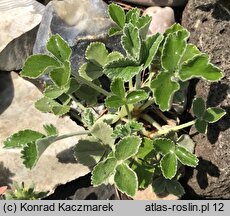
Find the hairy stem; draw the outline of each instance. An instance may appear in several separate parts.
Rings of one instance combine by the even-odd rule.
[[[128,115],[128,120],[131,120],[131,114],[129,108],[127,104],[125,104],[125,108]]]
[[[171,127],[170,127],[163,129],[160,130],[153,136],[157,135],[155,136],[159,135],[163,135],[169,133],[171,131],[177,131],[182,129],[193,125],[194,123],[195,125],[196,120],[195,120],[188,122],[177,126]]]
[[[139,109],[142,111],[144,110],[153,104],[155,101],[154,99],[149,99],[146,103],[142,105]]]
[[[77,81],[81,84],[83,84],[87,85],[92,88],[98,92],[104,94],[102,95],[108,96],[111,94],[102,88],[98,86],[92,82],[87,80],[80,76],[75,74],[73,74],[73,75]]]
[[[57,137],[55,140],[56,141],[67,138],[75,136],[86,135],[90,133],[90,131],[79,131],[81,132],[76,132],[62,135]]]
[[[163,129],[161,127],[153,118],[146,114],[142,114],[141,117],[142,119],[148,122],[158,130],[159,130],[159,131]]]

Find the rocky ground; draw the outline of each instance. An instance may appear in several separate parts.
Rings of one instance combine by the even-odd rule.
[[[116,192],[110,187],[91,188],[89,168],[78,164],[64,151],[65,146],[54,149],[44,156],[43,162],[33,171],[26,170],[20,162],[19,152],[15,151],[6,152],[2,147],[2,141],[12,133],[29,125],[34,129],[42,129],[36,124],[51,118],[53,122],[59,122],[60,128],[64,127],[63,121],[51,114],[42,114],[34,109],[32,105],[42,93],[34,85],[18,76],[16,72],[20,70],[26,58],[33,53],[43,53],[46,41],[53,34],[58,33],[69,43],[73,51],[72,61],[75,72],[84,60],[84,52],[90,41],[99,40],[105,42],[110,49],[121,50],[117,38],[108,38],[107,33],[111,23],[106,12],[107,4],[111,2],[116,2],[127,9],[137,6],[145,13],[153,16],[150,33],[163,32],[169,26],[178,21],[191,32],[190,41],[198,46],[201,51],[210,54],[212,62],[224,70],[225,78],[218,83],[209,84],[204,81],[195,81],[190,85],[196,89],[190,92],[189,97],[201,96],[207,99],[207,106],[219,106],[227,110],[227,115],[221,120],[209,128],[208,136],[193,134],[193,127],[190,132],[196,144],[195,153],[200,157],[200,163],[196,169],[189,169],[182,181],[186,189],[185,199],[230,199],[230,148],[229,144],[230,130],[230,111],[229,107],[230,99],[229,93],[230,67],[230,2],[226,0],[180,0],[166,1],[150,0],[98,1],[88,0],[72,3],[68,0],[59,1],[41,0],[37,1],[33,0],[0,0],[0,16],[3,20],[0,24],[1,37],[0,42],[0,93],[0,127],[2,132],[0,136],[0,186],[8,185],[15,181],[35,182],[39,190],[55,191],[48,199],[119,199]],[[70,118],[66,116],[65,123],[65,129],[77,126]],[[47,168],[46,164],[47,160],[52,161]],[[77,140],[71,140],[68,144],[73,143]],[[28,97],[28,89],[32,92]],[[60,157],[56,158],[57,151]],[[59,170],[63,170],[61,176]],[[76,174],[75,170],[80,170]],[[57,188],[59,184],[63,185]],[[49,170],[53,171],[52,175]],[[188,110],[190,105],[188,102]]]

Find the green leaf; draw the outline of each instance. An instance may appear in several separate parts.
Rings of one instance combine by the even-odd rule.
[[[200,118],[202,118],[206,109],[205,100],[204,102],[203,98],[197,98],[193,100],[192,109],[194,115]]]
[[[70,79],[71,71],[71,67],[70,62],[67,61],[63,63],[62,67],[53,69],[50,73],[50,77],[51,79],[57,87],[65,87],[68,83]]]
[[[51,136],[58,135],[58,131],[56,127],[52,124],[47,124],[43,125],[43,127],[47,134],[47,136]]]
[[[162,111],[165,111],[170,109],[171,101],[174,93],[178,90],[179,90],[180,86],[177,82],[172,80],[172,75],[171,77],[170,73],[164,72],[162,72],[157,75],[157,76],[151,83],[151,88],[154,94],[155,100],[156,102],[159,106]]]
[[[125,11],[119,6],[113,3],[111,4],[110,4],[108,9],[109,13],[110,16],[113,21],[121,28],[123,28],[125,24],[125,19],[126,19],[125,15]]]
[[[121,98],[124,98],[125,97],[125,93],[124,82],[121,78],[117,78],[113,80],[111,84],[110,88],[112,92],[112,93]]]
[[[148,159],[152,159],[156,154],[156,152],[153,145],[153,140],[146,138],[144,138],[142,142],[140,147],[139,148],[138,152],[136,156],[137,158],[143,160],[147,161]]]
[[[163,36],[159,34],[154,34],[156,35],[149,36],[144,43],[143,45],[142,43],[142,49],[145,49],[145,51],[141,50],[140,55],[140,59],[144,59],[140,62],[143,62],[144,66],[143,69],[145,69],[149,67],[153,60],[156,54],[161,43],[164,38]],[[144,51],[146,54],[146,55],[143,53]]]
[[[108,50],[106,48],[104,43],[98,42],[93,42],[87,47],[86,51],[85,56],[86,54],[86,59],[98,66],[104,66],[107,62]]]
[[[50,52],[58,59],[62,62],[66,62],[65,61],[70,59],[72,52],[72,51],[68,44],[60,35],[56,34],[56,35],[51,36],[49,40],[48,41],[46,46],[48,51]]]
[[[197,47],[195,45],[191,44],[187,44],[185,51],[181,60],[182,64],[183,63],[193,58],[194,58],[195,55],[200,55],[201,53]]]
[[[195,167],[198,165],[198,161],[199,161],[195,154],[193,154],[184,148],[180,146],[177,146],[176,151],[175,149],[175,153],[179,161],[183,164],[188,166]]]
[[[115,147],[115,156],[117,159],[118,160],[125,160],[131,157],[137,153],[139,148],[141,144],[141,139],[137,136],[127,136],[118,142]]]
[[[130,121],[124,125],[120,124],[116,125],[116,126],[113,132],[112,136],[116,138],[122,138],[127,136],[132,135],[132,134],[137,132],[143,130],[143,124],[135,121]]]
[[[216,122],[223,117],[226,113],[226,111],[225,110],[221,108],[214,107],[212,108],[208,108],[205,112],[203,117],[205,121],[207,121],[209,123],[214,123]]]
[[[98,163],[101,159],[105,152],[105,146],[98,142],[95,138],[91,137],[87,137],[87,138],[79,140],[74,149],[74,155],[78,162],[86,166],[91,167]]]
[[[139,56],[141,44],[140,35],[139,37],[139,32],[138,28],[133,25],[130,23],[128,24],[126,24],[123,31],[124,31],[123,35],[121,39],[121,42],[123,47],[126,52],[128,57],[133,57],[131,58],[137,59]]]
[[[91,62],[87,62],[82,65],[81,66],[79,69],[79,75],[86,79],[87,80],[91,81],[96,79],[102,76],[103,74],[103,69],[102,67],[95,64]]]
[[[21,152],[21,159],[23,160],[23,164],[24,164],[26,168],[32,169],[35,165],[38,159],[38,156],[37,147],[35,143],[36,142],[31,142],[33,143],[29,143],[25,146],[24,147]]]
[[[127,104],[132,104],[137,103],[144,100],[148,98],[148,93],[143,90],[135,90],[129,93],[128,94],[126,98],[127,100]]]
[[[194,142],[189,135],[185,134],[184,134],[182,135],[181,135],[177,141],[177,144],[182,147],[186,149],[191,153],[193,153],[195,148],[195,144]]]
[[[106,65],[103,71],[108,77],[112,79],[115,78],[120,78],[124,80],[126,82],[130,80],[137,74],[142,70],[142,66],[139,66],[136,61],[131,60],[127,58],[121,58],[116,61],[111,62]]]
[[[123,57],[123,56],[120,52],[116,51],[114,51],[110,53],[109,54],[107,57],[107,64],[110,62],[116,61],[117,60]]]
[[[199,119],[197,119],[195,123],[195,127],[199,133],[202,133],[206,134],[207,132],[207,128],[208,124],[205,120]]]
[[[49,98],[45,97],[42,98],[35,102],[35,105],[36,109],[37,109],[42,112],[52,112],[52,108],[55,106],[60,106],[60,104],[53,100]]]
[[[138,187],[138,182],[136,173],[126,164],[121,164],[116,167],[116,172],[114,178],[115,183],[117,187],[121,192],[126,194],[131,197],[135,195],[137,191]]]
[[[158,151],[163,155],[165,155],[171,152],[172,154],[175,150],[175,144],[172,140],[165,138],[156,138],[155,140],[154,138],[153,144],[154,148]]]
[[[140,10],[137,8],[133,8],[129,10],[126,14],[126,23],[130,23],[130,22],[135,25],[137,23],[132,21],[136,20],[137,22],[139,15],[140,17]]]
[[[109,114],[105,114],[101,116],[101,117],[96,120],[96,122],[104,122],[108,124],[109,125],[116,123],[120,118],[120,116],[116,114],[112,114],[108,113]]]
[[[165,178],[161,177],[154,179],[152,185],[153,191],[158,195],[164,193],[166,188],[167,180]]]
[[[184,38],[184,33],[183,31],[179,31],[168,35],[165,41],[163,46],[161,59],[162,63],[162,66],[166,71],[173,72],[178,68],[180,61],[186,48],[186,42],[187,38]]]
[[[4,148],[18,148],[22,147],[27,144],[35,141],[40,138],[44,137],[44,135],[43,134],[36,131],[31,130],[27,129],[25,130],[19,131],[8,137],[4,142]]]
[[[107,107],[114,108],[118,108],[124,105],[126,101],[121,99],[119,96],[114,96],[115,95],[111,96],[108,96],[105,101],[106,108]]]
[[[82,84],[84,85],[79,86],[81,87],[75,91],[75,95],[80,99],[85,100],[85,101],[88,105],[92,105],[97,103],[97,98],[99,95],[99,93],[90,87],[86,85]]]
[[[138,28],[140,33],[140,37],[143,39],[145,39],[147,35],[149,28],[152,18],[151,16],[147,15],[143,16],[139,17],[139,18],[136,25]]]
[[[139,182],[138,188],[139,188],[143,189],[147,187],[151,184],[153,176],[154,171],[154,167],[152,166],[147,166],[143,161],[139,160],[138,161],[134,161],[131,168],[136,174],[138,178],[138,184]]]
[[[67,85],[66,94],[69,95],[70,93],[70,95],[77,91],[80,87],[80,84],[75,80],[77,79],[72,78],[69,80],[69,84]]]
[[[166,187],[167,191],[171,194],[176,195],[174,196],[180,197],[185,194],[184,188],[183,187],[177,180],[173,180],[169,181],[167,179]]]
[[[20,73],[23,77],[29,77],[27,78],[35,79],[46,73],[48,73],[54,69],[61,66],[60,65],[59,62],[53,58],[47,55],[46,55],[39,54],[35,55],[28,57]]]
[[[60,116],[64,115],[69,112],[70,108],[70,106],[64,105],[60,105],[58,106],[54,106],[52,107],[52,111],[55,115]]]
[[[93,126],[96,120],[96,118],[94,112],[92,108],[86,108],[83,112],[81,118],[82,118],[82,122],[88,126],[89,128]]]
[[[117,164],[117,160],[114,158],[107,158],[106,160],[98,163],[94,168],[92,172],[91,183],[92,181],[93,186],[97,186],[103,184],[107,184],[111,175],[115,172],[115,169]]]
[[[220,80],[224,76],[222,71],[217,67],[210,63],[209,60],[208,56],[206,54],[202,54],[200,55],[196,55],[191,59],[188,61],[183,63],[179,72],[179,76],[182,81],[185,81],[195,77],[202,78],[209,81],[216,81]]]
[[[51,85],[49,86],[45,89],[44,94],[45,96],[51,99],[55,99],[62,95],[65,91],[65,89],[62,89],[54,85]]]
[[[102,143],[106,145],[113,146],[115,141],[113,137],[112,136],[113,131],[112,127],[107,124],[103,122],[97,122],[97,124],[96,122],[91,130],[91,134],[96,138],[102,142]]]
[[[111,27],[109,30],[108,35],[110,36],[114,36],[122,33],[122,29],[119,27]]]
[[[189,37],[189,32],[182,26],[178,23],[176,23],[174,24],[167,29],[166,30],[164,34],[165,36],[169,36],[168,35],[179,31],[183,31],[185,35],[185,37],[189,38],[187,37]]]
[[[176,175],[177,169],[177,159],[175,154],[173,153],[169,153],[165,155],[164,155],[160,162],[160,166],[162,171],[163,176],[167,179],[171,179]]]

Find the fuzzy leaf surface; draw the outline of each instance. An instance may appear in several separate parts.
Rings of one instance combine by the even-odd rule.
[[[191,44],[187,44],[185,51],[181,60],[182,63],[187,61],[193,58],[194,58],[195,55],[200,55],[201,53],[199,50],[195,45]]]
[[[128,81],[131,79],[142,70],[142,66],[140,66],[134,61],[127,58],[121,58],[116,61],[111,62],[106,65],[103,71],[108,77],[112,79],[115,78],[120,78],[124,80],[124,81]]]
[[[164,155],[160,162],[160,166],[162,171],[163,176],[167,179],[171,179],[176,175],[177,169],[177,159],[175,154],[173,153],[169,153],[165,155]]]
[[[144,138],[142,142],[140,147],[139,148],[138,152],[136,156],[138,159],[145,160],[152,159],[156,154],[156,152],[153,145],[153,141],[152,139]]]
[[[27,144],[30,143],[35,142],[36,140],[41,138],[44,137],[44,134],[31,130],[27,129],[25,130],[19,131],[8,137],[4,142],[4,147],[7,148],[18,148],[22,147]]]
[[[135,90],[129,93],[128,94],[126,98],[127,100],[127,104],[132,104],[137,103],[144,100],[148,98],[148,93],[146,91],[142,90]]]
[[[113,146],[115,140],[114,139],[112,136],[113,131],[112,127],[107,124],[103,122],[98,122],[96,123],[95,123],[91,130],[91,134],[96,138],[99,140],[105,145]]]
[[[139,32],[138,28],[131,24],[132,23],[127,23],[129,24],[126,24],[123,31],[124,31],[124,33],[121,39],[122,41],[123,48],[124,48],[128,56],[133,57],[131,58],[137,59],[139,56],[141,44],[140,35],[139,37]]]
[[[105,101],[106,108],[107,107],[114,108],[118,108],[124,105],[126,101],[125,100],[125,99],[122,100],[119,96],[113,95],[112,96],[108,96]]]
[[[66,86],[70,79],[71,71],[71,67],[70,62],[67,61],[63,63],[62,67],[53,69],[50,73],[50,77],[56,86],[61,87],[62,87]]]
[[[102,144],[98,142],[95,138],[91,137],[86,137],[88,138],[79,140],[74,149],[74,155],[78,162],[89,167],[91,167],[98,163],[101,159],[106,149],[105,148]]]
[[[188,166],[195,167],[198,165],[198,161],[199,161],[195,154],[193,154],[184,148],[180,146],[177,146],[176,151],[175,149],[175,153],[179,161],[183,164]]]
[[[151,36],[149,36],[144,43],[143,45],[142,43],[142,48],[140,54],[143,56],[139,58],[141,58],[144,65],[143,69],[145,69],[149,67],[149,66],[152,62],[156,54],[161,43],[164,38],[162,35],[158,34],[155,35]],[[143,58],[144,56],[144,60]]]
[[[91,81],[96,79],[103,75],[103,69],[102,67],[91,62],[86,62],[88,63],[84,63],[79,69],[79,74],[84,78],[87,80]]]
[[[98,163],[94,168],[92,172],[92,178],[91,178],[93,186],[97,186],[103,184],[103,183],[106,184],[109,178],[115,171],[116,166],[117,164],[117,160],[114,158],[109,158],[104,161]]]
[[[46,73],[48,73],[54,69],[60,67],[60,65],[57,60],[47,55],[38,54],[36,55],[35,55],[28,57],[20,73],[23,77],[29,77],[27,78],[35,79]]]
[[[173,81],[171,76],[170,73],[166,72],[162,72],[157,75],[157,76],[151,83],[151,88],[154,94],[154,95],[156,102],[159,106],[162,111],[165,111],[170,109],[171,101],[174,93],[178,90],[179,90],[180,86],[177,82]]]
[[[82,116],[82,120],[89,128],[93,126],[96,120],[96,117],[95,116],[92,108],[87,108],[83,111]]]
[[[166,179],[162,177],[161,177],[154,179],[152,185],[153,191],[157,194],[161,194],[165,192],[166,188]]]
[[[205,101],[204,102],[203,98],[197,98],[193,100],[192,109],[194,115],[200,118],[202,118],[205,112],[206,108]]]
[[[121,98],[124,98],[125,97],[125,93],[124,82],[121,78],[117,78],[113,80],[110,87],[112,92],[112,93]]]
[[[163,155],[165,155],[171,152],[172,154],[175,150],[175,144],[172,140],[165,138],[156,138],[155,140],[154,138],[153,144],[154,148],[158,151]]]
[[[93,42],[87,47],[86,54],[86,59],[92,62],[96,65],[100,66],[104,66],[107,62],[108,50],[106,48],[104,43],[98,42]]]
[[[29,144],[25,145],[21,152],[21,157],[26,168],[32,169],[35,165],[38,159],[38,156],[37,147],[35,143],[36,142],[31,142],[33,143],[27,143]]]
[[[65,90],[58,87],[54,85],[51,85],[49,86],[45,89],[44,94],[45,96],[51,99],[55,99],[62,95],[65,91]]]
[[[52,124],[45,124],[47,125],[43,125],[43,127],[47,134],[47,136],[51,136],[58,135],[58,129]]]
[[[116,172],[114,178],[115,183],[118,189],[122,192],[126,194],[131,197],[135,195],[137,191],[138,187],[138,181],[136,173],[126,164],[121,164],[116,167]]]
[[[56,35],[51,36],[49,40],[48,41],[46,46],[48,51],[50,52],[58,59],[62,62],[66,62],[65,61],[70,59],[72,52],[72,51],[68,44],[60,35],[56,34]]]
[[[60,116],[64,115],[69,112],[70,108],[69,106],[65,105],[60,105],[58,106],[54,106],[52,107],[52,111],[55,115]]]
[[[214,108],[209,108],[205,111],[204,116],[203,118],[205,118],[203,119],[209,123],[214,123],[221,119],[226,113],[226,111],[224,109],[216,107],[212,107]]]
[[[173,72],[178,68],[180,60],[186,47],[186,39],[188,38],[184,38],[184,33],[183,31],[179,31],[168,35],[164,43],[162,53],[161,59],[162,63],[162,66],[166,71]]]
[[[125,160],[131,157],[137,153],[139,148],[141,144],[141,139],[139,137],[135,136],[129,136],[124,138],[117,143],[115,147],[115,156],[117,160]]]
[[[206,54],[202,54],[200,55],[196,55],[191,59],[183,64],[182,64],[181,68],[179,72],[179,76],[182,81],[185,81],[195,77],[202,78],[209,81],[216,81],[220,80],[224,76],[222,71],[217,67],[210,63],[209,60],[208,56]]]
[[[113,3],[109,5],[109,10],[108,8],[109,14],[110,16],[113,21],[121,28],[123,28],[125,24],[125,18],[126,20],[125,13],[125,12],[121,7],[116,4]]]

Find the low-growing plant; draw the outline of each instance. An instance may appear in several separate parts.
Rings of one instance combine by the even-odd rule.
[[[180,196],[184,194],[184,189],[178,181],[182,173],[183,166],[197,167],[198,159],[194,152],[194,144],[184,128],[194,125],[198,132],[207,133],[207,125],[215,122],[225,115],[225,111],[221,108],[212,107],[206,108],[205,101],[201,98],[193,99],[192,108],[194,120],[181,124],[178,120],[175,104],[182,106],[186,99],[184,92],[192,78],[200,78],[212,82],[219,81],[223,76],[223,72],[217,67],[210,63],[208,56],[200,51],[195,45],[188,43],[189,32],[179,24],[175,24],[168,28],[164,34],[146,35],[152,18],[150,16],[141,16],[139,9],[131,9],[127,13],[119,6],[112,3],[109,7],[109,14],[114,23],[114,27],[109,30],[109,36],[121,35],[121,44],[124,50],[120,52],[116,51],[110,52],[102,42],[92,42],[88,47],[85,53],[86,62],[82,65],[77,73],[72,71],[70,62],[72,50],[58,34],[52,36],[48,41],[46,47],[49,54],[38,54],[30,56],[27,60],[21,72],[21,76],[34,79],[46,74],[50,77],[50,82],[46,84],[43,97],[35,103],[36,108],[43,112],[50,112],[61,116],[67,113],[74,113],[75,118],[85,126],[86,130],[60,135],[54,125],[44,125],[45,134],[28,129],[18,132],[7,138],[3,145],[7,148],[21,148],[22,159],[25,166],[30,169],[34,167],[44,151],[54,142],[72,136],[85,135],[74,148],[74,154],[79,163],[92,167],[92,185],[97,186],[103,184],[114,184],[117,189],[131,197],[135,195],[138,189],[143,189],[152,184],[154,193],[161,194],[167,192]],[[109,83],[110,89],[106,88],[105,82]]]

